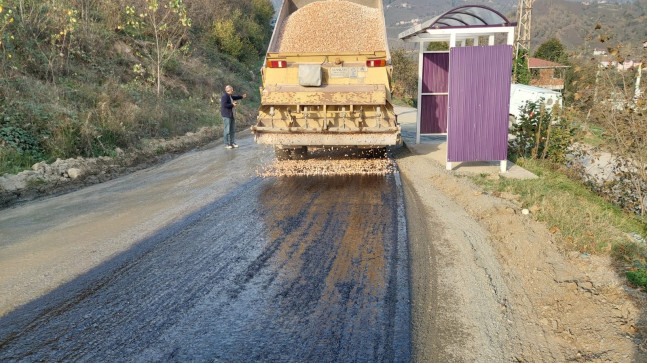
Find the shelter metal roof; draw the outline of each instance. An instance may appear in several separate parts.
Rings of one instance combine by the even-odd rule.
[[[457,7],[420,24],[414,26],[400,33],[399,38],[403,40],[427,33],[433,33],[428,30],[441,30],[445,29],[449,30],[454,29],[456,34],[458,29],[473,30],[477,28],[504,27],[513,27],[517,23],[512,23],[502,14],[488,7],[479,5],[467,5],[465,6]]]

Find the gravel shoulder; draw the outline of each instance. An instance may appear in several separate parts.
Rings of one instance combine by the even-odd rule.
[[[558,244],[546,226],[532,217],[521,214],[519,205],[512,196],[508,199],[488,195],[468,180],[421,155],[416,155],[404,147],[396,153],[396,160],[404,181],[411,255],[412,322],[413,356],[415,361],[555,361],[628,362],[647,361],[647,347],[645,333],[647,301],[644,294],[626,286],[623,279],[616,274],[608,258],[569,252]]]

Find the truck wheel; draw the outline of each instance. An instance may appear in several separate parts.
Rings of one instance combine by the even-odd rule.
[[[385,157],[387,149],[386,147],[382,147],[378,148],[373,148],[365,149],[361,154],[363,157],[368,158],[381,158]]]
[[[293,149],[293,159],[302,160],[307,158],[307,147],[305,146],[301,146],[303,147],[300,147]]]
[[[275,150],[275,156],[279,161],[288,160],[291,158],[291,151],[292,150],[279,147],[275,147],[274,152]]]

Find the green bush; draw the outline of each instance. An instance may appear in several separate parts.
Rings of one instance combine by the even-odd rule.
[[[3,151],[4,165],[1,172],[8,172],[20,166],[30,167],[33,161],[44,158],[44,151],[41,140],[49,134],[38,128],[39,122],[33,118],[43,117],[47,118],[46,114],[44,115],[40,107],[31,110],[18,103],[8,105],[0,102],[0,147]],[[9,160],[14,157],[16,160]]]
[[[0,127],[0,146],[11,148],[21,155],[28,154],[34,156],[39,156],[42,152],[38,139],[33,134],[33,133],[18,126],[8,123],[3,123]]]
[[[32,165],[40,161],[39,159],[30,154],[20,153],[13,148],[9,147],[0,146],[0,176],[4,174],[15,174],[21,171],[31,168]]]
[[[626,272],[626,276],[630,283],[631,283],[636,286],[641,287],[644,289],[647,289],[647,267],[643,267],[638,269]]]
[[[407,105],[415,107],[417,102],[418,76],[418,68],[416,62],[406,50],[402,49],[399,49],[392,52],[391,54],[393,69],[393,77],[392,81],[393,87],[393,96],[404,101]]]
[[[528,54],[527,50],[521,49],[519,53],[513,60],[513,67],[514,83],[529,85],[531,77],[530,71],[528,67]]]
[[[542,98],[539,102],[535,102],[527,101],[525,105],[520,108],[520,116],[510,129],[510,134],[515,137],[509,141],[509,152],[516,157],[520,157],[536,159],[548,159],[556,163],[563,163],[568,149],[573,144],[576,131],[570,125],[566,118],[559,115],[560,111],[558,105],[554,105],[550,111],[547,111]]]
[[[230,14],[214,21],[212,33],[218,47],[223,52],[246,64],[252,64],[262,57],[265,52],[266,47],[271,35],[270,25],[270,21],[274,13],[274,9],[271,3],[267,0],[253,0],[249,3],[242,4],[240,8],[233,9]]]

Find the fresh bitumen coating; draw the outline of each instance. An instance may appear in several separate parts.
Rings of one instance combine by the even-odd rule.
[[[222,198],[141,242],[136,246],[71,282],[0,319],[0,361],[316,361],[410,361],[408,258],[403,201],[399,174],[383,176],[254,178]]]

